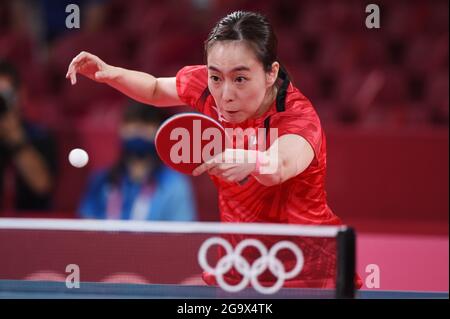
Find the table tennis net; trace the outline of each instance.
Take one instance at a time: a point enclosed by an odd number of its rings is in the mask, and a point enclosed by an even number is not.
[[[270,287],[335,288],[343,273],[338,257],[343,247],[338,240],[339,228],[315,227],[288,227],[257,224],[246,228],[239,224],[199,223],[151,223],[84,221],[56,221],[14,220],[12,224],[0,220],[0,280],[68,281],[78,279],[82,282],[97,282],[143,284],[212,285],[231,291],[254,286],[270,292]]]

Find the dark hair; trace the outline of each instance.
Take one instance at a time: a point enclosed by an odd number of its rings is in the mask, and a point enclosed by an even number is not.
[[[13,88],[17,91],[20,87],[20,79],[19,74],[17,70],[14,65],[4,60],[0,60],[0,76],[5,76],[9,77],[12,82]]]
[[[205,43],[205,58],[207,57],[208,51],[214,44],[220,41],[235,40],[243,40],[247,42],[254,51],[258,59],[262,64],[265,71],[268,72],[272,69],[272,63],[278,60],[277,49],[278,41],[272,26],[266,17],[258,13],[243,11],[236,11],[221,19],[215,26],[210,33]],[[276,84],[284,91],[291,80],[288,73],[280,62],[280,68],[278,76],[283,82]],[[284,95],[286,92],[279,92]]]

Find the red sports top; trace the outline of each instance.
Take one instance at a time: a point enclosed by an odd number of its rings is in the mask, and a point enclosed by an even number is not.
[[[214,176],[210,176],[218,188],[220,216],[223,222],[255,222],[326,225],[338,225],[342,223],[327,205],[325,187],[326,159],[326,139],[317,114],[310,101],[296,88],[291,83],[288,87],[285,103],[285,111],[277,112],[275,100],[266,113],[255,119],[251,119],[239,124],[233,124],[223,121],[217,112],[212,95],[203,95],[209,83],[206,65],[185,66],[176,74],[176,86],[179,97],[186,104],[193,107],[198,111],[219,121],[225,128],[264,128],[264,120],[270,116],[270,128],[278,128],[278,137],[288,134],[295,134],[301,136],[308,141],[314,150],[315,156],[309,167],[303,172],[279,185],[268,187],[261,184],[251,176],[245,184],[229,183]],[[300,275],[285,282],[283,286],[330,288],[336,287],[336,243],[335,239],[305,237],[293,240],[303,251],[305,263]],[[232,269],[225,277],[229,283],[235,284],[241,280],[241,275]],[[290,256],[280,256],[286,269],[292,269],[295,262]],[[267,272],[260,276],[260,281],[272,285],[275,279],[271,273]],[[217,283],[213,275],[204,271],[203,277],[207,284],[213,285]],[[260,256],[256,251],[246,251],[245,256],[250,263]],[[246,236],[227,236],[233,246]],[[273,245],[275,238],[267,238],[262,235],[259,239],[269,246]],[[360,288],[362,284],[361,278],[355,275],[355,287]],[[225,252],[219,250],[219,256]]]
[[[316,112],[311,103],[297,88],[290,84],[287,90],[285,106],[285,111],[277,113],[275,101],[271,106],[269,110],[259,118],[248,120],[237,125],[222,121],[219,117],[215,107],[215,101],[210,94],[205,100],[202,95],[208,85],[207,68],[203,65],[183,67],[176,75],[176,83],[178,95],[183,102],[199,111],[219,121],[225,128],[229,127],[254,128],[264,128],[264,120],[270,115],[270,128],[277,128],[279,137],[288,134],[295,134],[303,137],[309,142],[315,152],[315,158],[308,168],[302,173],[279,185],[268,187],[261,184],[252,177],[244,184],[229,183],[214,176],[210,176],[218,188],[221,220],[225,222],[258,222],[304,224],[325,224],[332,225],[341,224],[340,220],[329,208],[326,201],[325,181],[326,163],[326,139]]]

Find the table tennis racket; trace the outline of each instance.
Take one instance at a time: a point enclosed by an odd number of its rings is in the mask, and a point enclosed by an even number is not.
[[[192,174],[192,171],[201,164],[219,154],[225,150],[225,130],[220,123],[212,118],[200,113],[180,113],[169,118],[159,127],[155,137],[155,143],[157,152],[161,160],[168,166],[179,172],[186,174]]]

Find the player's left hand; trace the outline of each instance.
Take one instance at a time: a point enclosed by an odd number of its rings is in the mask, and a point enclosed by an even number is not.
[[[226,149],[225,151],[217,155],[213,158],[198,166],[192,173],[193,176],[197,176],[206,172],[228,182],[233,183],[233,182],[238,183],[244,181],[256,168],[256,161],[249,158],[249,151],[238,149]]]

